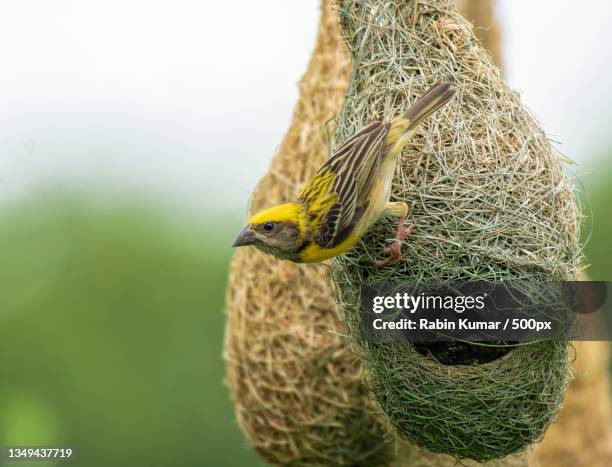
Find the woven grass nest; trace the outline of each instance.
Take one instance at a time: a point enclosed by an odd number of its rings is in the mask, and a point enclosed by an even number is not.
[[[408,343],[374,344],[360,341],[360,286],[365,280],[425,281],[430,280],[471,281],[527,280],[532,283],[576,279],[579,258],[579,216],[572,185],[563,172],[563,158],[553,150],[543,131],[521,104],[518,94],[507,87],[490,57],[473,36],[471,27],[449,0],[343,0],[339,2],[340,23],[354,62],[344,106],[336,119],[335,146],[374,118],[390,118],[400,114],[435,81],[446,81],[458,88],[455,100],[420,127],[419,133],[401,156],[393,187],[392,201],[406,201],[411,207],[410,220],[418,227],[408,241],[402,262],[391,268],[376,268],[373,262],[394,235],[394,223],[385,220],[374,226],[356,249],[333,261],[332,274],[340,307],[348,328],[350,345],[363,360],[368,389],[401,437],[433,452],[482,461],[501,458],[539,441],[559,408],[569,378],[567,341],[549,341],[504,348],[479,345],[414,346]]]

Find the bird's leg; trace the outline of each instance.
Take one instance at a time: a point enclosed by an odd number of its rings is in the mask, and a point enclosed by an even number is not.
[[[415,227],[412,223],[405,229],[404,224],[408,209],[407,203],[399,202],[389,202],[385,207],[383,215],[397,215],[399,219],[395,238],[390,247],[385,248],[383,252],[387,257],[385,260],[376,260],[376,265],[380,267],[396,264],[401,259],[401,246],[403,241],[408,237]]]
[[[383,253],[388,256],[385,260],[376,260],[376,265],[380,267],[397,264],[401,257],[401,247],[402,243],[410,234],[414,230],[415,226],[414,224],[410,224],[407,228],[404,228],[405,217],[400,217],[397,228],[396,237],[390,247],[384,248]]]

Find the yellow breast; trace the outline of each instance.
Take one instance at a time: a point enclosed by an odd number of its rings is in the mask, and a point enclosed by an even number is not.
[[[301,252],[300,257],[301,261],[305,263],[311,263],[323,261],[339,255],[343,253],[352,247],[359,240],[360,236],[355,235],[351,235],[343,242],[333,248],[323,248],[315,242],[314,242],[309,245]]]

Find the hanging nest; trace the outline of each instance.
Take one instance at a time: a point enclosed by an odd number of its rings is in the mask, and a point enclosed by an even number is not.
[[[518,94],[507,87],[487,52],[480,45],[467,21],[459,14],[450,0],[341,0],[340,9],[341,25],[354,61],[347,96],[338,118],[334,141],[340,143],[373,119],[397,117],[436,81],[451,82],[457,89],[457,98],[422,125],[414,139],[401,156],[393,186],[392,201],[406,201],[411,207],[410,220],[418,227],[406,246],[408,253],[399,265],[389,268],[375,268],[374,261],[394,236],[394,223],[383,220],[370,230],[358,247],[333,262],[333,275],[339,304],[344,311],[353,349],[362,357],[370,391],[400,436],[428,450],[486,462],[522,450],[540,439],[557,412],[569,379],[567,342],[555,341],[508,347],[456,344],[416,347],[407,343],[374,344],[360,341],[360,286],[365,280],[424,281],[432,280],[465,281],[527,280],[532,283],[575,279],[580,252],[578,241],[579,217],[572,186],[562,171],[562,158],[553,151],[543,131],[521,104]]]

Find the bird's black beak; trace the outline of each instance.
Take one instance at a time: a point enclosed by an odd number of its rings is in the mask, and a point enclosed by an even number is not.
[[[257,239],[250,225],[247,225],[241,230],[233,242],[232,247],[238,247],[251,245],[255,243]]]

